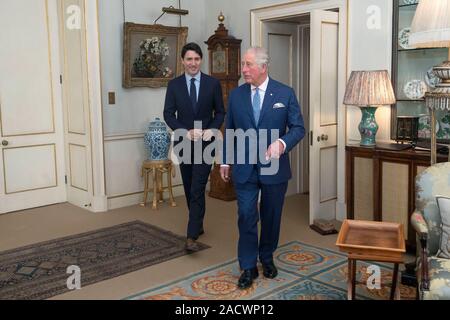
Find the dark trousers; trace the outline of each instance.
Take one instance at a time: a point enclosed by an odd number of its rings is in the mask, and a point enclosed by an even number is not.
[[[288,184],[287,182],[279,184],[264,184],[260,183],[256,167],[247,183],[240,184],[235,182],[236,193],[238,204],[238,224],[239,230],[238,253],[239,266],[244,270],[256,267],[258,255],[261,263],[270,263],[273,259],[273,253],[277,248],[279,239],[282,211]],[[261,221],[261,234],[258,245],[258,224],[259,218]],[[258,213],[258,195],[261,190],[261,196],[260,209]]]
[[[184,189],[189,211],[189,220],[187,228],[187,238],[197,239],[200,231],[203,227],[203,221],[205,213],[205,189],[212,166],[209,164],[187,164],[181,163],[180,167]]]

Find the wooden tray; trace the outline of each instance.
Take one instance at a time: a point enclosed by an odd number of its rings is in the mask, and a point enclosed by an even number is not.
[[[403,262],[403,255],[406,251],[405,244],[403,225],[397,223],[355,220],[344,220],[338,236],[336,244],[341,251],[347,252],[352,259],[381,261],[394,262]]]

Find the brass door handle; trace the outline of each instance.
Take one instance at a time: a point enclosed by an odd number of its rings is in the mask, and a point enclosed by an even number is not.
[[[6,140],[3,140],[2,143],[3,146],[6,146],[10,143]]]
[[[322,135],[317,137],[317,140],[318,142],[323,141],[327,141],[328,139],[328,135],[322,134]]]

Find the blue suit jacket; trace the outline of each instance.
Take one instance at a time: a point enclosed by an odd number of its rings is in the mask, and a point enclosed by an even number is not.
[[[202,121],[202,129],[220,129],[225,117],[221,86],[219,80],[202,73],[200,81],[200,87],[197,104],[197,113],[194,114],[193,107],[190,99],[184,74],[170,81],[166,93],[164,112],[164,120],[172,130],[183,128],[189,130],[194,129],[194,121]]]
[[[286,144],[286,149],[279,159],[279,169],[274,175],[261,175],[261,168],[270,166],[270,164],[262,164],[258,155],[257,163],[258,173],[261,183],[268,184],[277,184],[286,182],[292,177],[288,152],[304,137],[305,132],[303,119],[299,105],[293,89],[281,83],[270,78],[265,95],[258,125],[255,122],[251,100],[251,85],[245,84],[235,89],[230,93],[225,124],[225,129],[241,129],[245,131],[249,129],[254,129],[257,133],[258,146],[265,149],[261,151],[264,154],[270,144],[278,139],[271,136],[271,130],[275,129],[279,131],[279,136]],[[254,165],[249,158],[249,140],[246,138],[246,143],[236,143],[237,139],[234,136],[233,151],[234,155],[230,155],[230,147],[227,134],[225,135],[223,158],[223,163],[228,164],[232,164],[232,178],[234,182],[241,183],[247,182],[254,169]],[[241,164],[237,163],[238,157],[237,152],[241,152],[245,154],[245,163]],[[267,129],[267,134],[260,135],[260,129]],[[274,108],[275,104],[282,107]]]

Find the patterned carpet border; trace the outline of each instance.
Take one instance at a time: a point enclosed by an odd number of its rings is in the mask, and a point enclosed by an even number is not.
[[[326,299],[343,300],[347,299],[347,258],[345,254],[332,250],[296,241],[292,241],[279,247],[274,256],[275,262],[279,270],[279,276],[274,279],[267,279],[262,276],[261,266],[258,265],[260,276],[251,288],[244,290],[237,289],[236,284],[240,274],[237,260],[233,259],[190,274],[179,279],[162,284],[125,298],[132,300],[202,300],[245,300],[249,299],[256,300],[264,299],[278,300],[322,300]],[[356,299],[388,299],[392,276],[392,265],[385,263],[375,263],[358,261]],[[366,285],[369,274],[366,268],[373,263],[381,268],[381,289],[369,290]],[[415,298],[415,289],[401,285],[400,289],[402,298],[411,299]]]
[[[237,259],[235,257],[234,259],[230,259],[224,262],[219,263],[206,268],[202,270],[193,272],[185,276],[175,280],[171,280],[167,282],[145,290],[145,291],[123,298],[122,300],[131,300],[138,297],[146,294],[150,292],[158,290],[175,284],[180,282],[200,275],[226,266],[230,264],[237,263]],[[295,240],[287,243],[279,247],[278,251],[279,250],[284,247],[297,243],[302,243]],[[320,248],[321,250],[330,252],[331,253],[336,253],[342,255],[343,258],[347,258],[343,254],[324,248]],[[313,245],[307,245],[309,246],[319,248]]]
[[[44,299],[67,292],[67,279],[72,275],[66,273],[68,266],[73,265],[79,266],[81,270],[81,287],[128,273],[187,254],[184,248],[185,238],[163,229],[140,221],[133,221],[118,225],[47,241],[5,251],[0,253],[0,299]],[[201,251],[210,247],[206,245],[199,243]]]

